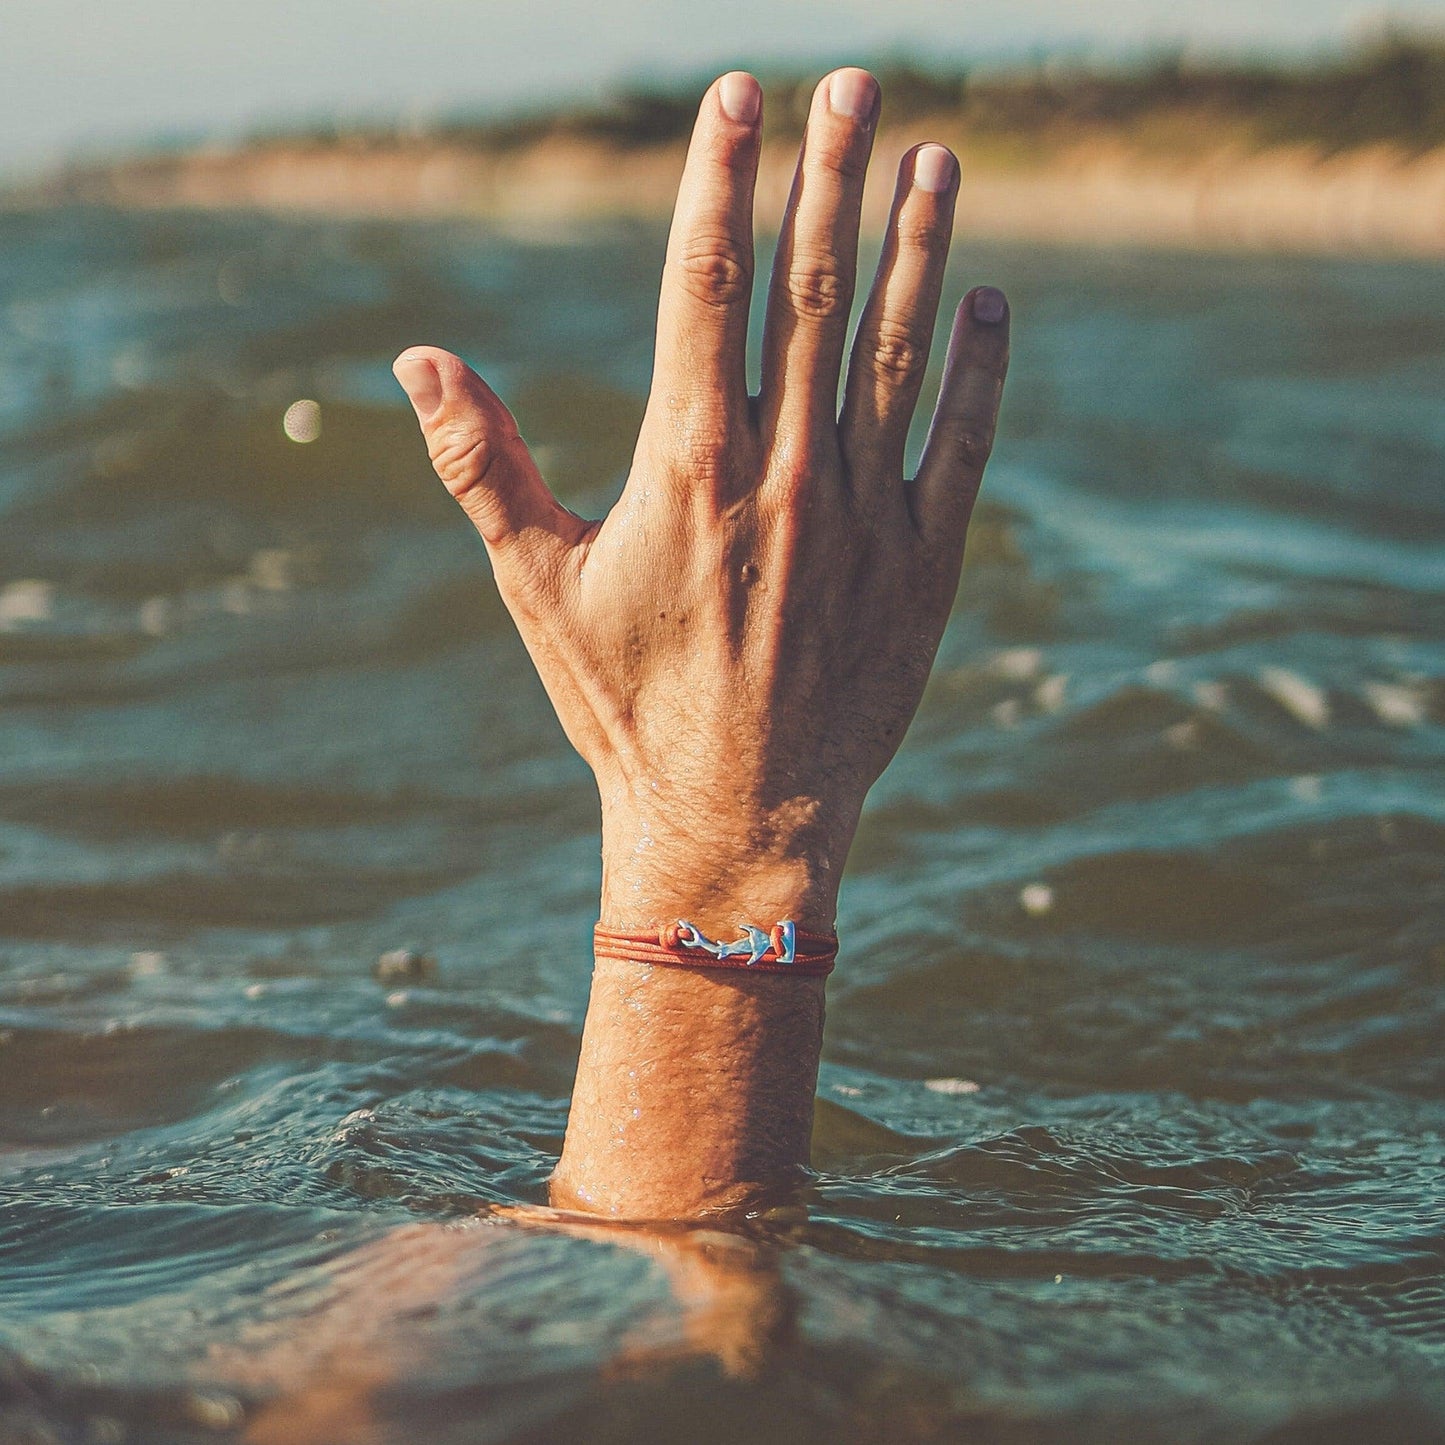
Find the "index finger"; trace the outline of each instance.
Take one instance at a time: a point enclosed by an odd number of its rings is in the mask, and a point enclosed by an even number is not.
[[[659,305],[653,396],[674,413],[719,404],[726,410],[719,420],[730,430],[747,415],[746,341],[753,272],[753,197],[758,161],[762,93],[757,81],[746,72],[731,72],[714,83],[701,103],[679,189],[668,246]]]

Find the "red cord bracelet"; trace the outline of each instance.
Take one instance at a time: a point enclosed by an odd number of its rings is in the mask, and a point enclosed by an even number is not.
[[[817,934],[799,930],[791,920],[785,920],[766,931],[751,925],[742,925],[742,937],[731,943],[712,941],[688,921],[680,920],[647,933],[624,933],[605,929],[599,924],[594,931],[595,957],[681,967],[726,968],[823,978],[834,969],[838,945],[836,934]]]

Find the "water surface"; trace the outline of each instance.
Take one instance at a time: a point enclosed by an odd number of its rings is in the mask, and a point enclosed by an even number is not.
[[[596,802],[493,592],[480,545],[431,475],[388,360],[420,339],[463,350],[509,398],[565,500],[596,512],[620,485],[646,390],[659,235],[517,240],[453,226],[331,225],[77,212],[0,217],[0,1426],[21,1439],[669,1440],[1292,1441],[1445,1439],[1445,551],[1445,270],[1407,265],[972,249],[955,259],[952,295],[978,279],[1008,286],[1017,316],[1015,373],[963,589],[922,714],[867,810],[843,898],[807,1218],[764,1221],[748,1237],[582,1233],[518,1224],[504,1211],[541,1202],[562,1135],[585,998],[598,875]],[[376,958],[404,946],[436,960],[429,977],[377,981]],[[282,417],[301,398],[319,403],[320,437],[290,441]]]

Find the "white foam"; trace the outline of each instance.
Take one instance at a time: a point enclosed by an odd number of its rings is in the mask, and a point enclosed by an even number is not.
[[[1381,682],[1368,682],[1363,689],[1366,699],[1380,720],[1389,726],[1405,728],[1417,727],[1425,720],[1425,700],[1416,689],[1407,685]]]
[[[1039,648],[1021,647],[1000,651],[990,659],[989,670],[996,675],[1014,681],[1028,681],[1038,676],[1043,666],[1043,653]]]
[[[1259,686],[1274,700],[1301,723],[1315,730],[1321,730],[1329,724],[1332,715],[1325,691],[1297,673],[1283,668],[1270,666],[1259,669],[1258,678]]]
[[[1020,904],[1030,916],[1042,916],[1052,911],[1055,901],[1054,892],[1050,886],[1041,882],[1034,882],[1022,887],[1019,896]]]
[[[1068,680],[1067,674],[1052,674],[1039,683],[1034,692],[1034,702],[1043,710],[1052,713],[1061,710],[1065,700]]]
[[[54,615],[55,585],[49,582],[37,579],[22,579],[10,583],[0,589],[0,629],[11,629],[22,624],[48,621]]]

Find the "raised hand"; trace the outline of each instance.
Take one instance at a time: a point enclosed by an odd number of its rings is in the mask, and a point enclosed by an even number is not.
[[[905,442],[924,376],[953,218],[958,166],[943,146],[923,145],[904,158],[879,271],[855,335],[840,418],[839,383],[854,292],[861,195],[879,107],[878,85],[866,71],[841,69],[818,86],[775,261],[767,308],[760,395],[747,392],[745,348],[753,283],[753,189],[759,154],[761,91],[750,75],[726,74],[704,96],[683,175],[663,274],[653,386],[629,478],[619,502],[601,524],[585,523],[554,501],[504,405],[460,359],[426,347],[407,350],[395,366],[419,413],[436,470],[485,538],[499,585],[569,737],[595,771],[604,807],[604,921],[625,928],[681,915],[724,931],[744,918],[796,917],[803,924],[831,926],[838,880],[865,793],[896,750],[921,696],[957,583],[967,524],[991,444],[1008,351],[1006,303],[990,288],[969,294],[955,320],[943,387],[917,477],[903,478]]]
[[[768,291],[760,394],[749,396],[744,357],[753,280],[753,193],[760,146],[761,89],[746,73],[724,75],[704,96],[682,179],[663,275],[652,389],[624,493],[602,523],[586,523],[554,500],[504,405],[462,361],[440,350],[410,348],[394,367],[418,412],[436,470],[486,540],[499,586],[569,737],[594,770],[603,804],[602,925],[641,937],[685,918],[716,939],[790,918],[807,931],[832,928],[841,873],[866,792],[895,752],[918,705],[955,593],[968,521],[989,453],[1008,357],[1008,305],[991,287],[970,292],[956,314],[938,404],[916,477],[904,478],[905,441],[923,381],[953,219],[958,163],[941,145],[923,145],[904,157],[878,273],[855,335],[839,414],[839,388],[854,290],[861,196],[879,108],[878,84],[865,71],[840,69],[816,90]],[[691,1216],[741,1208],[798,1180],[806,1163],[823,1021],[822,978],[658,965],[654,955],[599,953],[563,1156],[552,1184],[557,1205],[630,1218]]]

